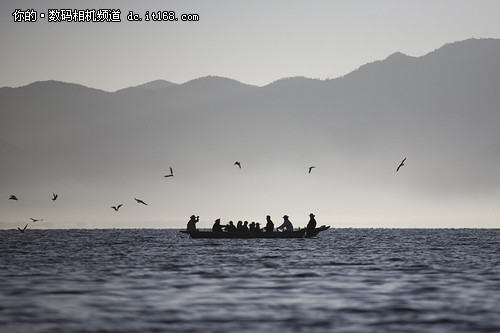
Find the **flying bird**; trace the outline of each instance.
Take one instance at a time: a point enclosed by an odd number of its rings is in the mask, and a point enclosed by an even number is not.
[[[53,195],[52,200],[55,201],[57,200],[58,196],[58,194],[53,193]]]
[[[236,165],[241,169],[241,163],[238,161],[237,161],[233,164]]]
[[[173,177],[174,176],[172,167],[170,167],[170,174],[163,176],[166,177]]]
[[[401,167],[405,165],[404,163],[406,160],[406,158],[404,158],[401,162],[397,168],[396,172],[398,172]]]
[[[123,204],[120,204],[116,206],[111,206],[111,208],[115,210],[117,212]]]
[[[13,200],[17,201],[19,199],[14,195],[10,195],[9,200]]]
[[[148,204],[144,202],[144,201],[140,199],[134,198],[138,204],[139,203],[140,203],[147,206]]]
[[[312,169],[317,167],[313,166],[310,166],[312,167],[309,167],[309,172],[307,173],[311,173]]]
[[[25,233],[26,227],[27,229],[28,224],[26,224],[26,226],[22,229],[18,227],[18,230],[23,233]]]
[[[41,221],[43,221],[43,219],[35,219],[30,217],[30,219],[31,219],[33,223]]]

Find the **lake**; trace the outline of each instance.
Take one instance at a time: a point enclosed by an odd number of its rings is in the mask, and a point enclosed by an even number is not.
[[[5,332],[379,332],[500,332],[500,229],[329,229],[314,239],[192,239],[176,230],[166,229],[43,230],[29,229],[23,234],[16,230],[0,230],[0,331]]]

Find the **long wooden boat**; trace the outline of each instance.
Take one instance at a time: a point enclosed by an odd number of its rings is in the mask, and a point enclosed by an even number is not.
[[[233,239],[241,239],[264,238],[312,238],[316,237],[319,233],[326,230],[330,228],[330,226],[322,226],[318,228],[315,228],[313,232],[307,233],[306,229],[295,230],[290,232],[237,232],[221,232],[203,231],[199,231],[189,232],[184,229],[179,232],[187,234],[192,238],[202,238]]]

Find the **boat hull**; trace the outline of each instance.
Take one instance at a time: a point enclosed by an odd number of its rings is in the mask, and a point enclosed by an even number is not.
[[[262,239],[273,238],[271,239],[278,238],[282,239],[285,238],[312,238],[317,236],[321,232],[326,230],[330,228],[330,226],[321,226],[308,234],[306,230],[307,229],[303,229],[290,232],[223,232],[201,231],[190,232],[183,230],[179,232],[187,234],[192,238],[204,238],[227,239],[250,239],[257,238]]]

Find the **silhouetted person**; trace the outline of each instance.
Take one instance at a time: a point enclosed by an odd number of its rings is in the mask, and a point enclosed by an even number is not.
[[[216,219],[214,223],[212,228],[212,232],[218,233],[222,233],[223,231],[222,226],[220,224],[220,218],[219,218],[217,219]]]
[[[274,223],[272,221],[270,216],[268,214],[266,217],[266,228],[265,226],[266,232],[273,232],[274,228]]]
[[[311,213],[310,215],[309,213],[310,219],[308,223],[306,229],[307,227],[307,233],[308,235],[313,234],[316,227],[317,223],[314,217],[315,217],[315,215]]]
[[[290,218],[286,215],[283,216],[284,221],[283,224],[278,227],[277,230],[281,230],[289,232],[293,231],[293,226],[291,222],[288,218]]]
[[[256,223],[255,225],[255,229],[254,231],[258,233],[262,232],[261,231],[260,223]]]
[[[237,231],[242,232],[243,230],[243,223],[241,220],[237,222],[237,227],[236,225]]]
[[[236,226],[234,226],[233,221],[229,221],[229,225],[228,223],[225,227],[225,231],[228,232],[236,232],[237,230]]]
[[[199,216],[195,216],[193,214],[190,218],[190,219],[187,224],[187,231],[190,232],[195,232],[197,231],[196,227],[196,223],[199,222]]]
[[[249,230],[250,232],[254,232],[255,230],[255,222],[251,222],[249,226]]]
[[[248,221],[244,221],[244,223],[242,227],[242,231],[245,232],[249,232]]]

